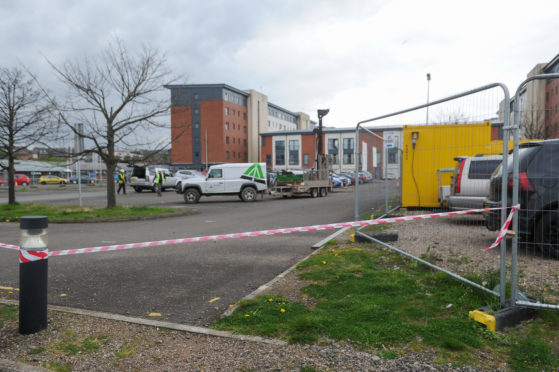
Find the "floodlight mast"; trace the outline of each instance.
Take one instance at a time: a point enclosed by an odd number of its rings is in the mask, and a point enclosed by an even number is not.
[[[323,148],[322,131],[323,133],[322,126],[322,118],[328,114],[329,113],[329,109],[319,109],[317,110],[319,122],[318,133],[317,157],[317,171],[320,170],[321,158],[323,154]]]

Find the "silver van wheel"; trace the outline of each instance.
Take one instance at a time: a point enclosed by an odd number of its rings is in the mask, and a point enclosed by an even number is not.
[[[246,187],[242,190],[241,194],[241,198],[244,202],[248,202],[255,201],[257,196],[257,190],[252,187]]]
[[[197,189],[190,188],[189,190],[188,188],[184,194],[184,199],[187,204],[197,204],[200,198],[200,194]]]

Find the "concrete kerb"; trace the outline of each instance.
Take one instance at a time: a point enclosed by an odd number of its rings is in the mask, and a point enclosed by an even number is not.
[[[176,323],[127,316],[102,312],[88,310],[54,305],[48,305],[48,310],[93,317],[154,327],[164,328],[211,336],[231,338],[246,341],[270,344],[280,346],[288,344],[282,340],[267,339],[259,336],[243,335],[239,335],[224,331],[220,331],[207,328]],[[18,301],[12,300],[0,299],[0,304],[14,305],[18,306]]]

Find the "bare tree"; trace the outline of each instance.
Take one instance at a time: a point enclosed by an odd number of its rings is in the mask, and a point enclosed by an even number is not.
[[[149,144],[156,149],[168,146],[169,134],[165,141],[157,140],[153,134],[157,128],[169,128],[168,124],[161,122],[161,117],[168,112],[170,105],[169,97],[165,97],[163,85],[170,83],[170,72],[167,68],[165,56],[156,49],[145,46],[136,54],[130,53],[118,38],[94,58],[66,62],[59,67],[49,61],[59,79],[68,89],[68,97],[64,104],[56,104],[60,121],[75,134],[78,134],[78,124],[83,124],[83,136],[86,142],[86,152],[96,152],[105,164],[108,173],[107,184],[107,208],[116,207],[115,185],[113,176],[119,159],[114,155],[116,146],[128,146],[132,144],[139,146]],[[135,134],[139,131],[144,133],[143,140]]]
[[[9,190],[8,204],[16,204],[14,177],[16,156],[19,151],[45,139],[52,129],[47,121],[48,117],[49,104],[43,91],[36,84],[36,80],[30,75],[17,68],[0,68],[0,151],[3,157],[7,158],[7,165],[0,164],[0,168],[8,171],[8,180]]]
[[[523,136],[527,139],[547,139],[552,138],[553,134],[553,129],[545,124],[545,111],[536,109],[530,109],[520,113],[520,127],[523,132]]]

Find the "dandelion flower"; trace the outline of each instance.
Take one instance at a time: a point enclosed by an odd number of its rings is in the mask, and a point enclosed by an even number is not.
[[[279,310],[283,313],[284,313],[287,311],[283,308],[282,308]]]
[[[230,308],[234,306],[233,304],[229,304],[229,306]]]
[[[273,302],[273,298],[269,298],[268,300],[269,302]]]
[[[322,261],[322,264],[326,265],[328,263],[326,261]]]
[[[246,314],[243,316],[247,317],[250,317],[250,314]]]

